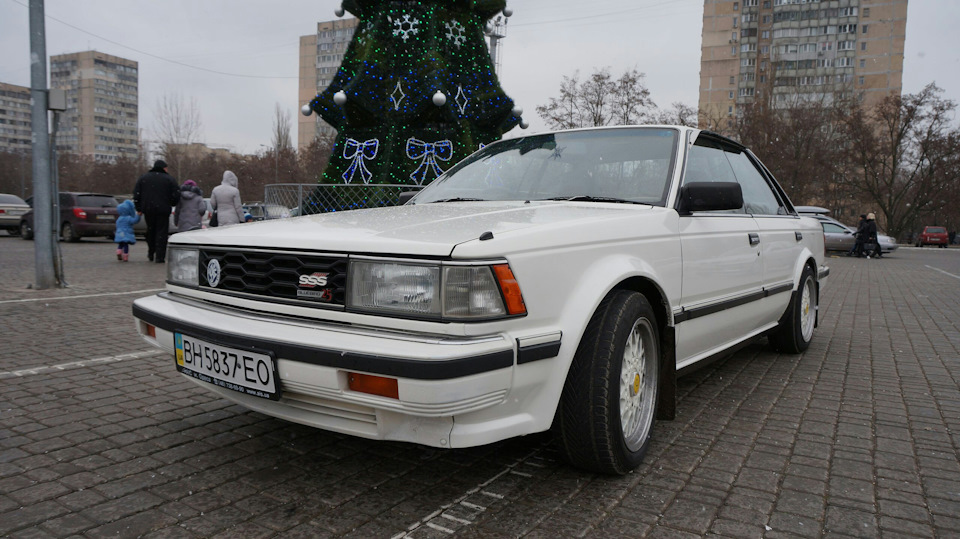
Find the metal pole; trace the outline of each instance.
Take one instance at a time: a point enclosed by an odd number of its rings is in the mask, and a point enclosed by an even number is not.
[[[55,277],[53,255],[53,241],[57,241],[51,234],[53,220],[50,166],[50,157],[47,103],[47,60],[45,36],[44,0],[29,0],[29,18],[31,59],[32,147],[33,197],[35,246],[35,272],[37,289],[46,289],[55,286]]]
[[[278,183],[278,167],[279,151],[279,147],[275,147],[275,183]]]

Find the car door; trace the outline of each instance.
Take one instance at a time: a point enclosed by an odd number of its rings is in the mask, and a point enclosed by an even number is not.
[[[830,251],[848,251],[855,245],[855,237],[853,232],[849,229],[843,226],[833,223],[825,221],[820,221],[823,229],[826,249]]]
[[[763,322],[756,312],[758,300],[762,297],[759,228],[755,220],[742,209],[712,212],[697,212],[679,217],[679,232],[682,254],[682,284],[679,313],[675,311],[677,326],[677,355],[678,369],[736,344]],[[682,184],[694,182],[736,182],[736,177],[720,145],[702,132],[693,145],[689,146]]]

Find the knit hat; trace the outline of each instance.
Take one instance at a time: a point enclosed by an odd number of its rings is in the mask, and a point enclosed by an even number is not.
[[[190,179],[189,179],[184,182],[184,185],[193,186],[197,186],[197,183],[194,181]]]
[[[154,163],[152,171],[162,171],[168,166],[166,162],[162,160],[158,159]]]

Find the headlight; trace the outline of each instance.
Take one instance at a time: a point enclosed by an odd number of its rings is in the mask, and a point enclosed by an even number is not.
[[[405,264],[366,262],[356,261],[350,265],[350,305],[359,309],[425,316],[440,316],[439,279],[439,266],[411,265]]]
[[[168,251],[167,260],[167,281],[172,284],[195,287],[199,286],[199,250],[195,249],[188,249],[171,247]]]
[[[507,265],[466,265],[416,264],[391,262],[353,261],[350,267],[348,309],[452,320],[478,320],[493,319],[526,313],[519,287]]]

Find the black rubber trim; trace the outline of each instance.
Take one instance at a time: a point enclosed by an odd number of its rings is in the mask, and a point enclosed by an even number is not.
[[[824,279],[825,277],[829,276],[830,272],[830,268],[828,267],[821,267],[818,273],[818,280]]]
[[[560,340],[552,342],[544,343],[522,347],[519,347],[519,340],[518,343],[518,353],[517,364],[523,364],[558,356],[561,344]]]
[[[769,296],[793,290],[792,284],[785,283],[743,296],[715,304],[706,306],[689,309],[684,308],[681,312],[674,315],[674,324],[716,313],[762,299]]]
[[[162,316],[133,304],[133,316],[168,332],[179,332],[236,347],[268,350],[275,353],[276,357],[311,364],[397,377],[424,380],[446,380],[513,367],[515,355],[511,349],[482,355],[439,361],[424,361],[319,348],[218,331],[213,331],[191,323]]]

